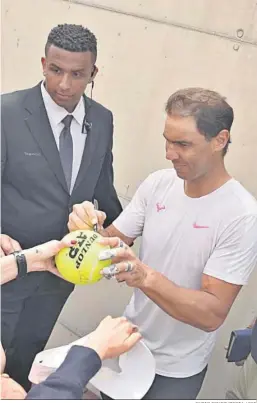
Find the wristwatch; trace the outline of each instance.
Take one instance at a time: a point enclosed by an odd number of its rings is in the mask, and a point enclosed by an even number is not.
[[[27,274],[27,263],[26,258],[23,252],[24,251],[16,251],[12,253],[14,255],[16,262],[18,270],[18,273],[17,278],[22,278],[26,276]]]

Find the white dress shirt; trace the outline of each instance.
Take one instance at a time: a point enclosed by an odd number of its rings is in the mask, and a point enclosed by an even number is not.
[[[72,174],[70,192],[71,193],[75,183],[79,170],[81,162],[85,144],[87,134],[82,133],[82,128],[85,111],[84,104],[82,96],[79,102],[72,114],[73,117],[71,125],[71,134],[73,142],[73,155]],[[59,137],[64,126],[62,121],[68,113],[66,109],[56,104],[46,90],[43,81],[41,85],[41,90],[44,103],[49,120],[58,149],[59,151]]]

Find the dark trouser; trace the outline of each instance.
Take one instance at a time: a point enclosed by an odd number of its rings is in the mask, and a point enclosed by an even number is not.
[[[44,273],[31,273],[26,278],[12,281],[6,284],[1,287],[1,338],[3,346],[6,351],[6,357],[7,363],[5,371],[28,391],[31,385],[27,377],[36,354],[43,350],[47,342],[60,313],[68,297],[73,289],[73,285],[49,273]]]
[[[193,376],[185,378],[175,378],[167,377],[156,375],[152,385],[148,392],[143,398],[143,400],[195,400],[200,390],[206,374],[207,367],[201,372]],[[111,400],[109,397],[101,393],[102,398],[105,400]]]

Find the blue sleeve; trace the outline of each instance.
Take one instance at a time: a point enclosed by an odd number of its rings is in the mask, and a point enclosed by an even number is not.
[[[98,371],[101,367],[101,361],[97,353],[92,349],[81,346],[73,346],[68,353],[64,361],[60,367],[43,382],[37,385],[34,385],[28,393],[26,397],[27,400],[48,399],[64,399],[62,400],[70,399],[81,400],[83,393],[85,387],[90,380]]]

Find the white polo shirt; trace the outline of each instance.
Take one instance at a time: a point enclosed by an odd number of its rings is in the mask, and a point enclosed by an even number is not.
[[[140,258],[143,262],[162,274],[181,287],[199,290],[203,273],[233,284],[245,285],[257,262],[257,201],[234,178],[215,191],[201,198],[189,198],[184,191],[184,182],[177,177],[175,170],[167,169],[154,172],[141,184],[131,202],[113,224],[120,232],[129,237],[137,237],[142,235]],[[174,319],[160,308],[139,289],[135,289],[134,293],[124,313],[141,331],[145,342],[155,356],[156,362],[156,373],[168,377],[188,377],[198,373],[207,365],[215,342],[216,332],[208,333]]]

